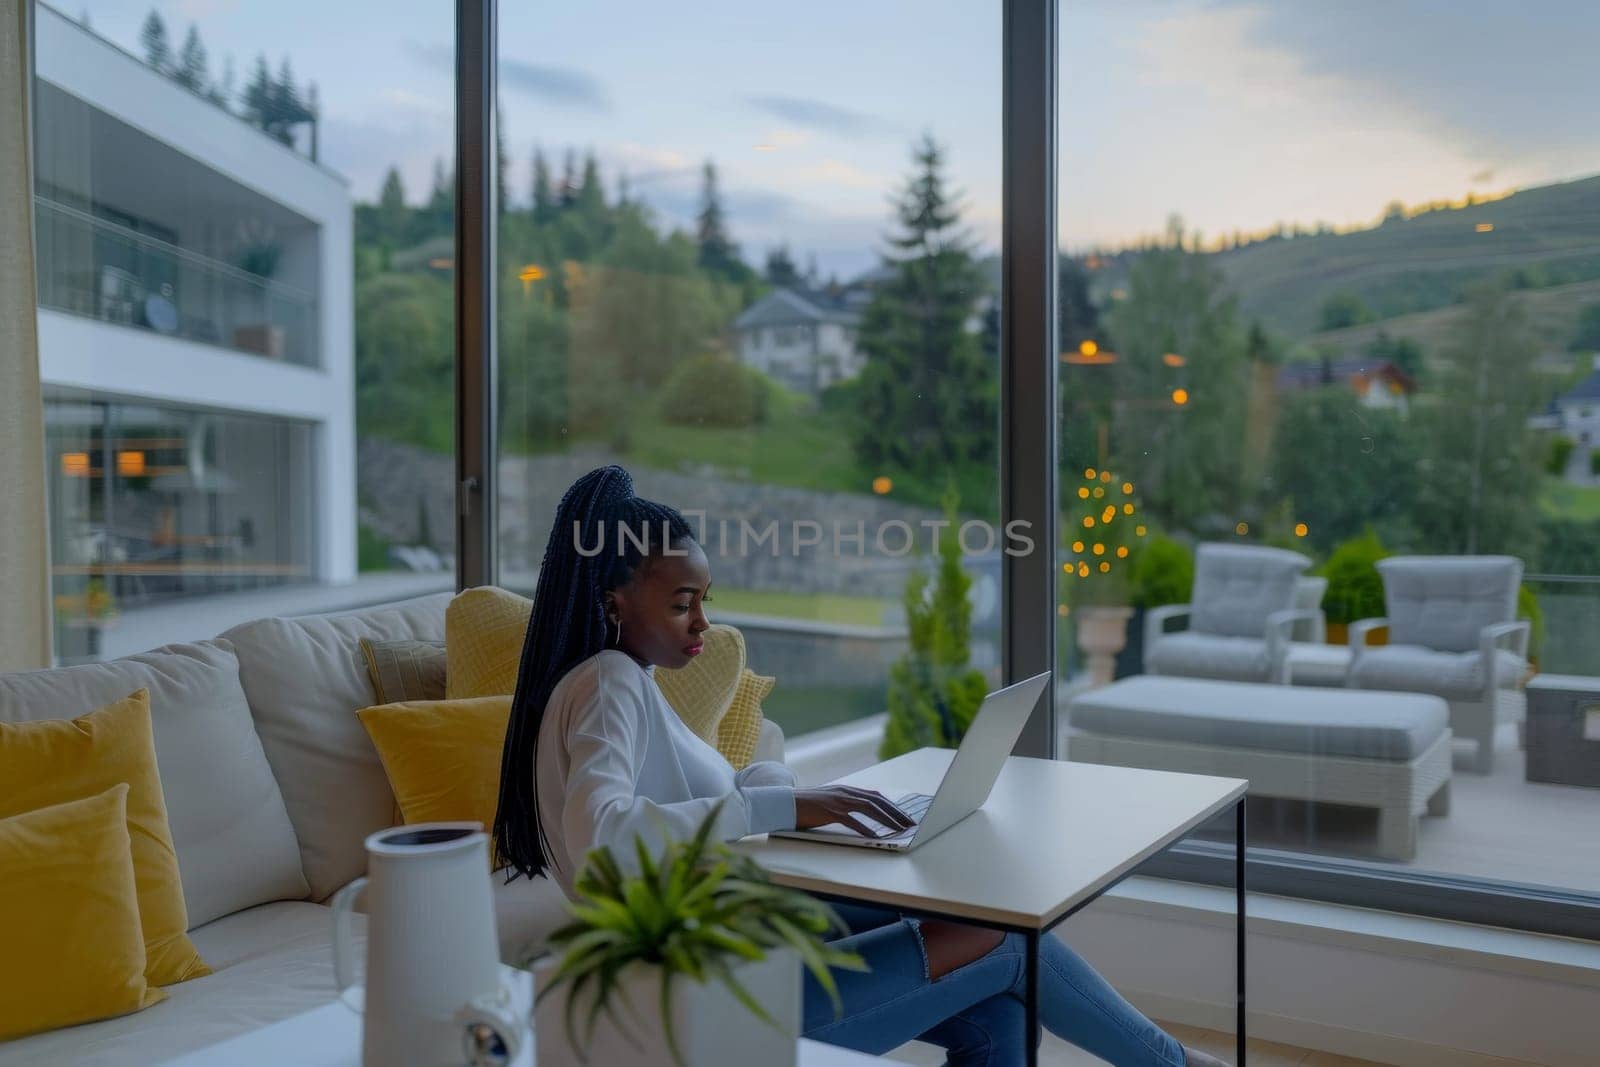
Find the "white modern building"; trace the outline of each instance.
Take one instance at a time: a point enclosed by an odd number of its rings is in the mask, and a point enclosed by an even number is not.
[[[99,629],[109,615],[164,600],[303,583],[340,583],[354,579],[357,567],[351,196],[341,177],[42,4],[36,21],[35,193],[41,375],[45,397],[58,644],[63,660],[96,655]]]
[[[777,288],[746,308],[734,321],[739,361],[764,373],[792,389],[815,395],[831,384],[859,375],[865,357],[855,344],[861,308],[870,294],[863,288],[850,287],[835,291]]]

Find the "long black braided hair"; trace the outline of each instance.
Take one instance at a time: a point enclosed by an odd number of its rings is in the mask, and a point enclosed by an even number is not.
[[[510,867],[508,877],[541,875],[549,866],[549,846],[541,823],[534,776],[538,736],[550,695],[563,676],[578,664],[606,648],[610,642],[603,594],[627,584],[651,555],[693,540],[691,528],[676,509],[635,496],[631,476],[620,466],[608,465],[581,476],[561,498],[541,565],[503,749],[498,807],[492,832],[496,864]]]

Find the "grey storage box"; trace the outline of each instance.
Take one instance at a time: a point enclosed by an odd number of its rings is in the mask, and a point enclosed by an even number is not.
[[[1600,677],[1540,674],[1527,685],[1526,776],[1528,781],[1600,788]]]

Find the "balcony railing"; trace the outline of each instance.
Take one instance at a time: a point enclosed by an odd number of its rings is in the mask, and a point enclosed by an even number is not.
[[[176,246],[52,200],[36,197],[39,301],[42,306],[306,366],[319,366],[316,295]]]

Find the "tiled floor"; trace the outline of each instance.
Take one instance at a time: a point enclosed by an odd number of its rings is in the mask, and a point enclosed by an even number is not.
[[[1264,1041],[1250,1040],[1249,1045],[1249,1067],[1371,1067],[1372,1061],[1351,1058]],[[1173,1024],[1163,1024],[1165,1029],[1185,1045],[1197,1048],[1223,1058],[1231,1064],[1234,1058],[1234,1039],[1232,1035]],[[1046,1034],[1041,1048],[1040,1067],[1099,1067],[1104,1061]],[[943,1061],[941,1049],[923,1044],[909,1044],[889,1054],[890,1059],[923,1067],[938,1067]]]

